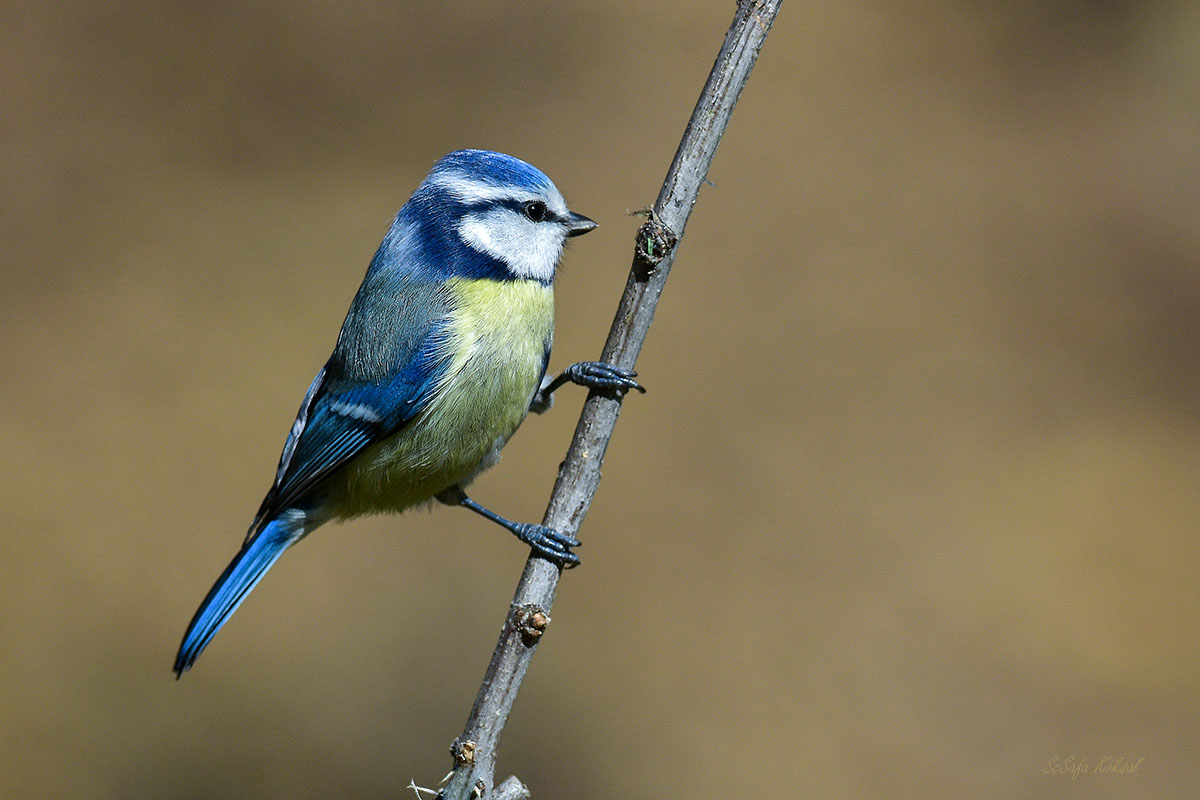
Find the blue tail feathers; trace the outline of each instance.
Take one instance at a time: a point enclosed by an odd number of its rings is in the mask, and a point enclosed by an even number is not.
[[[189,669],[210,641],[267,571],[290,545],[296,542],[304,533],[303,518],[284,516],[271,522],[256,536],[247,542],[218,579],[196,612],[183,638],[174,666],[177,678]]]

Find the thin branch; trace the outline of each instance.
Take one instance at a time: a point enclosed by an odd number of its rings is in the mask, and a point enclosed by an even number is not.
[[[631,370],[638,356],[674,258],[675,251],[725,128],[783,0],[742,0],[690,120],[652,212],[637,235],[633,265],[602,356],[603,361]],[[464,732],[451,747],[456,766],[440,796],[444,800],[498,797],[492,790],[497,742],[548,618],[560,572],[551,562],[530,556],[527,561],[504,626]],[[592,393],[586,401],[569,450],[559,472],[543,523],[565,533],[577,533],[600,481],[601,464],[621,407],[621,398]]]

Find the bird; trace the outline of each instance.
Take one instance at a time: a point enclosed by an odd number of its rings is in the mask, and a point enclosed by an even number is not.
[[[553,283],[566,239],[593,231],[596,222],[570,210],[555,184],[539,169],[515,157],[492,151],[468,149],[452,152],[438,160],[394,218],[350,306],[331,355],[309,386],[285,442],[275,477],[252,522],[241,547],[202,602],[186,630],[173,667],[177,679],[190,669],[209,642],[283,553],[325,522],[404,510],[434,501],[465,507],[509,530],[536,555],[567,569],[579,563],[576,538],[543,525],[510,521],[469,498],[464,487],[499,459],[500,451],[530,411],[548,411],[556,389],[570,382],[604,394],[643,390],[634,373],[597,360],[573,363],[552,379],[547,374],[554,329]]]

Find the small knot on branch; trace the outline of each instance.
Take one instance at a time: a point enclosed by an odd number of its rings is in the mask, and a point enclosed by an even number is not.
[[[514,627],[521,637],[522,642],[528,647],[533,646],[544,633],[551,620],[544,610],[539,606],[531,604],[517,607],[513,619]]]
[[[647,219],[639,228],[635,245],[635,269],[638,280],[646,282],[657,266],[673,249],[679,238],[670,228],[663,224],[652,208],[646,212]]]
[[[450,749],[456,767],[469,766],[474,764],[477,744],[473,741],[456,739],[451,745]]]

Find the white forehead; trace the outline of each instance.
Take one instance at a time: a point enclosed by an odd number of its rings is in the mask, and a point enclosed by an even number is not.
[[[430,184],[443,190],[461,202],[470,205],[500,201],[507,201],[525,202],[535,200],[543,201],[551,211],[560,216],[565,216],[568,212],[565,201],[555,186],[551,184],[536,188],[526,187],[514,184],[501,186],[473,178],[459,171],[451,171],[430,176],[428,180]]]

